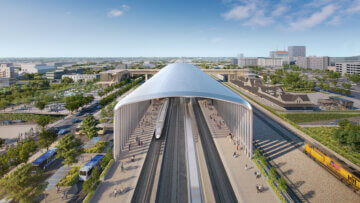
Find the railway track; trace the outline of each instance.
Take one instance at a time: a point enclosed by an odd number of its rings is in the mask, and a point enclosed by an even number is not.
[[[166,139],[166,143],[161,170],[156,199],[156,202],[162,203],[175,202],[188,202],[187,179],[186,163],[185,152],[185,144],[184,121],[184,106],[180,103],[180,99],[175,98],[174,104],[172,109],[173,113],[170,119],[169,128],[169,132]]]
[[[193,103],[193,108],[197,125],[198,126],[199,134],[203,148],[206,162],[208,169],[209,174],[216,202],[238,202],[235,194],[228,177],[217,150],[209,129],[200,108],[199,104],[197,100],[194,101],[197,101]]]
[[[155,139],[155,135],[153,136],[147,155],[145,159],[144,164],[139,177],[131,202],[135,203],[150,202],[151,197],[154,186],[154,182],[157,168],[162,146],[166,141],[165,138],[168,132],[168,126],[169,122],[165,122],[160,139]],[[168,121],[171,116],[172,112],[171,108],[167,113],[166,117],[167,121]],[[172,101],[170,98],[170,107],[172,106]]]

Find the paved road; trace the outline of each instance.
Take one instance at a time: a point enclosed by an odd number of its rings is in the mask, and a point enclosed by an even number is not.
[[[157,194],[156,202],[163,203],[174,202],[187,202],[188,199],[187,182],[186,161],[185,156],[185,145],[184,122],[184,106],[180,102],[178,98],[175,98],[173,110],[169,126],[169,133],[167,138],[161,171]]]
[[[232,187],[216,147],[210,132],[200,108],[198,101],[193,103],[193,107],[196,120],[198,127],[200,137],[204,152],[207,165],[216,202],[238,202],[238,201]]]

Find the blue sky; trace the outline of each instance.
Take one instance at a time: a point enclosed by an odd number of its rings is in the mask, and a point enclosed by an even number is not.
[[[360,55],[360,0],[279,0],[275,1],[255,0],[184,0],[180,1],[170,0],[0,0],[0,57],[80,57],[87,56],[91,57],[104,56],[112,57],[145,56],[235,56],[239,53],[243,53],[247,56],[268,56],[269,50],[281,50],[290,45],[306,45],[308,55],[329,56],[343,56]]]

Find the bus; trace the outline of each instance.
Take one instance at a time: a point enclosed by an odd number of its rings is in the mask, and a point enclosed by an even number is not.
[[[95,156],[80,169],[79,174],[79,179],[80,181],[84,181],[88,180],[91,176],[92,171],[95,167],[99,167],[101,170],[101,164],[100,166],[101,161],[104,156],[99,154]]]
[[[55,161],[56,157],[55,157],[57,149],[58,148],[54,148],[49,150],[43,154],[34,161],[33,160],[32,165],[44,170],[48,167]]]

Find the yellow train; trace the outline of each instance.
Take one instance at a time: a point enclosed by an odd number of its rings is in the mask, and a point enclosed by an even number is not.
[[[342,167],[341,165],[332,159],[321,152],[315,147],[308,144],[306,144],[305,147],[305,153],[314,158],[322,164],[332,172],[340,178],[345,180],[352,186],[357,190],[359,190],[360,188],[360,179],[355,176]]]

